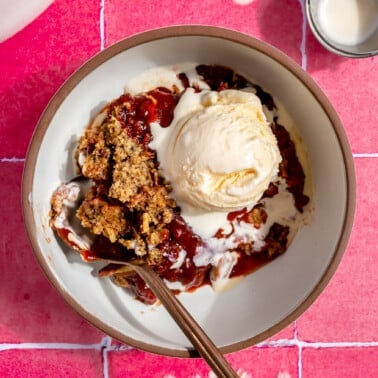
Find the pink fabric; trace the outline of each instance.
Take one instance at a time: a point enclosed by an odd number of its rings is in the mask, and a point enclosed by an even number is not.
[[[211,377],[209,369],[203,361],[156,356],[119,344],[88,324],[75,313],[52,288],[35,261],[23,227],[20,200],[20,187],[23,164],[28,144],[39,117],[51,97],[68,76],[84,62],[105,47],[129,35],[149,29],[169,25],[189,23],[217,25],[238,30],[268,42],[282,50],[305,68],[329,97],[344,123],[355,157],[358,191],[356,219],[351,239],[343,261],[328,287],[311,308],[293,324],[260,345],[226,356],[232,365],[245,377],[378,377],[378,328],[377,253],[378,203],[376,194],[378,157],[377,105],[378,101],[378,58],[355,60],[335,56],[324,49],[310,33],[303,17],[302,0],[254,0],[243,6],[232,0],[159,0],[126,1],[122,0],[82,1],[56,0],[49,8],[21,31],[0,45],[0,209],[1,217],[0,240],[0,376],[113,377]]]

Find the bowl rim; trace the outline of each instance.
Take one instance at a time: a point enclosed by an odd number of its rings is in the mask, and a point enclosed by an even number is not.
[[[62,288],[44,258],[36,237],[37,231],[33,215],[33,209],[30,199],[34,181],[35,167],[42,141],[52,119],[62,103],[77,84],[82,80],[93,70],[109,59],[122,52],[136,46],[149,42],[175,37],[206,37],[222,39],[251,48],[268,56],[284,67],[298,78],[306,88],[317,100],[329,119],[335,131],[343,157],[346,175],[346,208],[342,230],[333,255],[324,273],[315,287],[292,312],[279,322],[268,329],[251,338],[228,345],[220,347],[221,353],[229,353],[238,351],[265,340],[278,332],[291,323],[307,310],[324,289],[335,272],[344,254],[352,228],[355,209],[356,195],[356,184],[353,158],[347,137],[342,124],[333,106],[317,84],[295,61],[275,47],[252,36],[233,30],[214,26],[202,25],[181,25],[158,28],[146,31],[127,37],[106,48],[88,60],[67,79],[54,95],[43,112],[34,131],[26,156],[23,172],[21,194],[23,217],[27,235],[34,254],[42,270],[50,282],[72,309],[94,326],[113,338],[139,349],[157,354],[176,357],[199,357],[194,349],[174,349],[158,346],[126,336],[103,321],[89,313]]]

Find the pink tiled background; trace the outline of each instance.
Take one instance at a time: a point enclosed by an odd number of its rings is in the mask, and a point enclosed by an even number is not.
[[[215,25],[234,29],[256,37],[278,47],[308,71],[332,101],[344,124],[354,155],[357,178],[357,211],[351,239],[344,258],[330,284],[310,309],[295,322],[277,335],[261,344],[227,356],[231,364],[245,377],[378,377],[378,289],[377,285],[378,241],[378,198],[377,194],[378,140],[378,58],[355,60],[334,56],[322,48],[311,34],[303,15],[304,0],[190,0],[96,0],[56,0],[41,15],[19,32],[0,44],[0,273],[0,377],[184,377],[212,377],[204,361],[156,356],[115,342],[80,318],[63,300],[50,285],[36,262],[24,232],[20,201],[22,171],[28,143],[41,113],[54,93],[69,75],[90,57],[118,40],[138,32],[162,26],[189,23]]]

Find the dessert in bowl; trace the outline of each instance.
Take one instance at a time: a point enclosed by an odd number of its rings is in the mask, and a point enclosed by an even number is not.
[[[262,340],[276,332],[298,316],[314,301],[331,277],[345,249],[352,222],[354,207],[354,175],[351,154],[342,126],[330,103],[312,80],[290,59],[272,47],[240,33],[217,28],[184,26],[156,30],[131,37],[108,48],[80,68],[57,93],[42,116],[32,141],[26,162],[23,189],[25,220],[35,254],[49,279],[75,309],[93,324],[119,340],[149,351],[178,356],[190,356],[191,345],[166,312],[131,271],[95,260],[97,256],[130,259],[153,266],[204,329],[224,352],[234,351]],[[92,181],[83,198],[75,203],[80,187],[72,180],[78,173]],[[70,205],[85,232],[85,239],[69,220]]]

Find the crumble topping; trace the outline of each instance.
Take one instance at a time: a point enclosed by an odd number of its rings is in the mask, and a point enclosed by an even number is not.
[[[103,235],[113,243],[117,242],[129,249],[134,249],[138,256],[151,255],[149,259],[156,262],[159,249],[151,249],[162,241],[167,233],[166,226],[173,220],[173,210],[176,206],[175,201],[167,197],[170,190],[168,185],[164,183],[158,172],[158,164],[155,153],[127,133],[124,126],[125,119],[124,110],[133,111],[132,97],[125,97],[121,100],[117,100],[107,106],[100,114],[100,122],[95,120],[87,129],[80,140],[76,155],[80,157],[80,165],[81,173],[86,177],[93,180],[96,184],[86,195],[77,212],[77,216],[83,226],[96,235]]]

